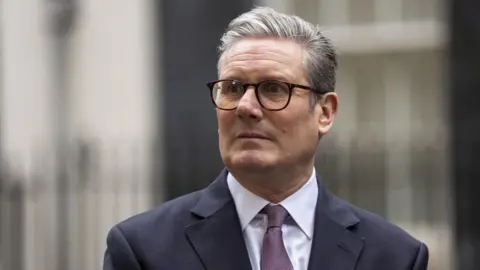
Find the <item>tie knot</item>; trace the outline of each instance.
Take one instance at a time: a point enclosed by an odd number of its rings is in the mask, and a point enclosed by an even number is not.
[[[265,206],[264,211],[266,213],[268,220],[268,228],[275,227],[280,227],[284,224],[283,223],[288,216],[289,214],[288,212],[283,206],[279,205],[269,205]]]

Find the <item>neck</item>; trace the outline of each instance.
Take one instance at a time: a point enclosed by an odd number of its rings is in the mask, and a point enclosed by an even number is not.
[[[300,189],[310,178],[313,170],[313,165],[307,168],[301,169],[291,169],[287,171],[283,170],[273,170],[266,172],[243,172],[234,170],[230,170],[230,172],[237,180],[241,185],[251,192],[273,203],[279,203]]]

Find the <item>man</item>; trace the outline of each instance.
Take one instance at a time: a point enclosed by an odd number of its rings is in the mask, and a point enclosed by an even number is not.
[[[217,114],[220,152],[226,168],[211,185],[204,189],[170,201],[148,212],[137,215],[113,227],[107,236],[107,248],[104,260],[104,270],[195,270],[199,269],[216,270],[312,270],[316,269],[351,270],[423,270],[427,268],[428,250],[426,246],[395,226],[373,214],[353,206],[328,192],[315,172],[314,160],[318,142],[331,128],[338,108],[338,98],[334,91],[337,61],[335,52],[329,40],[313,25],[297,17],[279,13],[269,8],[255,8],[232,21],[221,41],[217,80],[208,83],[212,100],[217,109]]]

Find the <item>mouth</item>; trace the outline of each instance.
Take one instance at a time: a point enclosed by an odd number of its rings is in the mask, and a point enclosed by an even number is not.
[[[267,136],[261,133],[251,132],[252,133],[248,132],[250,133],[240,133],[237,137],[237,138],[242,139],[256,139],[269,140],[271,139]]]

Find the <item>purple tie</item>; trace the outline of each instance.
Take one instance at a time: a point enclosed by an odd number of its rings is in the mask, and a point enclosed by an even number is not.
[[[281,228],[285,220],[289,215],[286,209],[285,209],[280,205],[268,205],[262,210],[267,214],[268,220],[268,226],[263,241],[261,253],[261,270],[294,270],[284,245]]]

